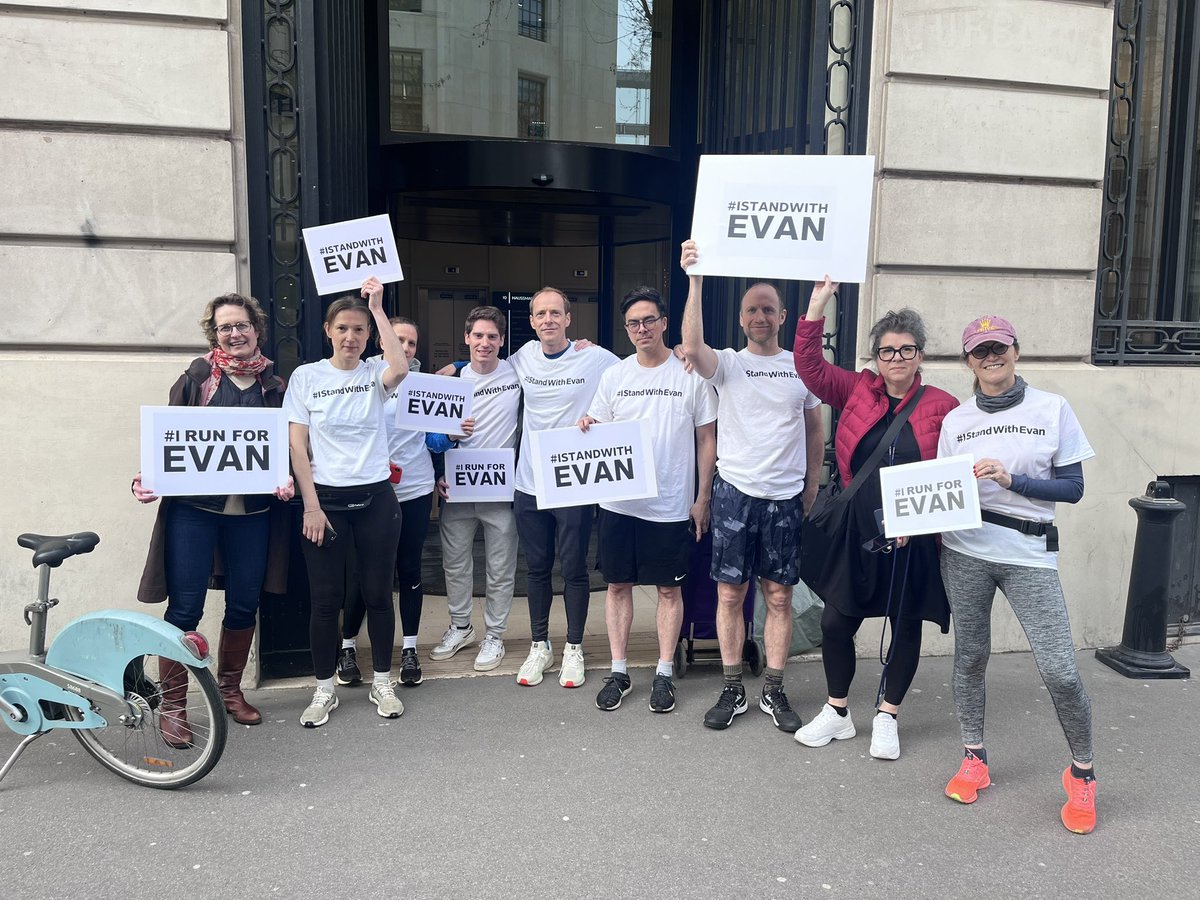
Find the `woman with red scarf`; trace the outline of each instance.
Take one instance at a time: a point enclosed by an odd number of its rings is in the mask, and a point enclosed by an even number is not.
[[[260,591],[286,591],[287,530],[277,527],[287,510],[264,495],[165,497],[159,509],[137,598],[144,602],[168,602],[164,619],[184,631],[196,629],[200,621],[215,559],[219,559],[224,585],[226,605],[218,653],[218,684],[227,710],[239,724],[260,724],[262,714],[245,699],[240,684],[254,636]],[[256,299],[229,293],[209,301],[199,322],[212,348],[209,353],[194,360],[170,389],[170,406],[282,407],[285,385],[261,350],[267,327],[266,316]],[[179,749],[190,745],[192,736],[185,713],[187,673],[180,663],[159,658],[160,728],[165,742]],[[141,503],[150,503],[160,498],[142,485],[140,472],[133,480],[130,490]],[[287,486],[276,491],[278,500],[290,500],[295,490],[290,478]]]

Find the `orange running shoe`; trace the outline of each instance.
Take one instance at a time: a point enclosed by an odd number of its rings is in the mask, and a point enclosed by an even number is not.
[[[945,795],[963,804],[973,803],[977,799],[978,791],[988,787],[991,783],[987,764],[972,754],[965,754],[958,773],[948,782],[945,791]]]
[[[1088,834],[1094,830],[1096,822],[1096,779],[1079,779],[1072,776],[1070,765],[1063,771],[1062,782],[1068,798],[1061,811],[1061,819],[1067,830],[1079,834]]]

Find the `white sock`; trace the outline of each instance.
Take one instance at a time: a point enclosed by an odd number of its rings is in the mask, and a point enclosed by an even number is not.
[[[668,677],[673,677],[673,661],[659,659],[656,669],[656,675],[664,675]]]
[[[417,646],[417,635],[405,635],[403,638],[403,649],[415,649]]]
[[[614,673],[627,674],[628,665],[627,664],[627,659],[612,659],[611,670]]]
[[[387,684],[391,682],[390,671],[383,672],[373,672],[373,685],[379,685]]]
[[[356,638],[342,638],[341,649],[356,649]]]
[[[335,693],[335,687],[334,678],[331,678],[325,679],[317,679],[317,689],[331,694]]]

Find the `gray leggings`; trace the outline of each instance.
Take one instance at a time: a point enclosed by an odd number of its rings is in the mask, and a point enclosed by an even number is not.
[[[997,563],[942,548],[941,571],[951,609],[955,635],[954,698],[963,741],[965,745],[983,744],[985,700],[985,672],[991,650],[991,611],[996,589],[1003,591],[1030,644],[1038,670],[1050,694],[1074,760],[1084,764],[1093,761],[1091,703],[1079,675],[1064,597],[1057,570]]]

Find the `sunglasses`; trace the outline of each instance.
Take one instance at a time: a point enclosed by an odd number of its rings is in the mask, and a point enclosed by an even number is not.
[[[982,360],[986,358],[990,355],[998,356],[1004,356],[1012,346],[1000,343],[986,343],[977,346],[969,352],[971,356],[978,360]]]

